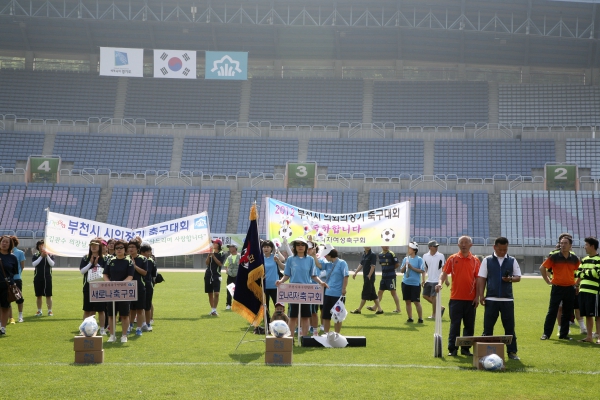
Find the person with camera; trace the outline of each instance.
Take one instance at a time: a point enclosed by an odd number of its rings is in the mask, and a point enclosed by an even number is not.
[[[493,254],[483,259],[481,263],[477,280],[477,290],[479,302],[484,308],[484,325],[483,336],[493,336],[493,331],[499,315],[500,315],[505,334],[514,336],[511,343],[506,346],[509,359],[518,360],[517,351],[517,338],[515,332],[514,303],[512,284],[521,281],[521,272],[519,264],[515,258],[507,255],[509,244],[508,238],[499,237],[495,240]],[[484,288],[486,292],[484,297]]]
[[[101,246],[101,238],[97,238],[90,241],[88,254],[83,256],[80,263],[80,272],[83,276],[83,303],[84,319],[94,315],[98,312],[98,319],[100,327],[100,335],[104,336],[106,334],[104,326],[106,305],[106,302],[91,302],[90,299],[89,275],[90,270],[96,272],[103,271],[106,265],[106,260],[102,253]],[[101,274],[98,280],[104,279]]]

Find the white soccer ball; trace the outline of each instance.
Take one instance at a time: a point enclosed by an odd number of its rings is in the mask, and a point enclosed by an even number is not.
[[[290,331],[288,326],[284,321],[280,320],[277,320],[272,322],[271,321],[270,326],[271,334],[276,337],[281,338],[290,334]]]
[[[84,336],[89,337],[94,336],[98,330],[98,324],[93,316],[86,318],[81,324],[79,328],[80,331]]]
[[[485,370],[491,371],[495,371],[500,370],[503,366],[503,361],[501,357],[500,357],[496,354],[490,354],[490,355],[483,357],[480,362],[481,362]]]
[[[392,241],[395,237],[395,233],[392,229],[388,228],[386,229],[384,229],[381,234],[381,238],[386,242],[388,242]]]
[[[279,236],[282,238],[286,238],[288,239],[292,237],[293,233],[292,234],[292,229],[288,226],[283,226],[279,231]]]

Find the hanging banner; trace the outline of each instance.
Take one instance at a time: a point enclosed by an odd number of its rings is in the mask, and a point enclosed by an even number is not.
[[[196,79],[196,51],[174,50],[154,50],[154,78],[169,78],[192,79]]]
[[[205,51],[205,79],[238,80],[247,80],[248,56],[248,52],[225,52]]]
[[[311,235],[319,242],[331,243],[336,247],[406,246],[409,242],[410,232],[410,202],[399,203],[368,211],[349,214],[328,214],[304,209],[270,198],[266,198],[267,208],[266,214],[267,222],[267,236],[270,240],[287,238],[289,242],[297,237]]]
[[[209,253],[211,249],[210,236],[208,218],[206,212],[141,228],[131,229],[66,215],[48,212],[45,237],[46,250],[51,254],[66,257],[80,257],[88,252],[89,242],[96,237],[101,237],[107,240],[111,238],[129,241],[139,235],[146,242],[152,245],[154,256],[159,257]]]
[[[143,49],[122,48],[100,47],[100,75],[111,76],[139,77],[143,77]]]

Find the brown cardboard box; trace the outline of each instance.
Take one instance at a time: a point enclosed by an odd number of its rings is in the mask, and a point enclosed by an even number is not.
[[[269,365],[292,365],[292,358],[293,352],[271,352],[267,351],[265,354],[265,363]]]
[[[103,336],[94,336],[90,337],[82,336],[74,336],[74,351],[78,352],[89,351],[99,351],[103,349]]]
[[[505,347],[504,343],[475,343],[473,347],[474,347],[473,356],[473,366],[480,370],[484,369],[482,365],[479,362],[481,358],[491,354],[497,354],[505,363],[505,357],[504,353],[505,351]],[[504,371],[504,365],[502,369]]]
[[[104,349],[99,351],[79,351],[75,352],[75,363],[103,363],[104,353]]]
[[[293,348],[293,338],[291,337],[278,338],[273,336],[266,336],[266,352],[292,352]]]

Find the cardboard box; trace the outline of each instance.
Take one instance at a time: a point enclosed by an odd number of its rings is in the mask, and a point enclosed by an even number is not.
[[[279,338],[272,336],[266,336],[266,352],[293,352],[293,337],[287,337]]]
[[[268,365],[292,365],[292,358],[293,352],[271,352],[267,351],[265,354],[265,363]]]
[[[473,353],[473,366],[480,370],[484,369],[482,365],[479,362],[481,358],[491,354],[497,354],[503,361],[505,363],[505,343],[478,343],[480,342],[474,344]],[[502,369],[503,370],[505,369],[504,365]]]
[[[99,351],[103,349],[103,336],[94,336],[90,337],[82,336],[75,336],[74,341],[74,351],[78,352],[87,351]]]
[[[99,351],[79,351],[75,352],[75,363],[103,363],[104,353],[104,349]]]

